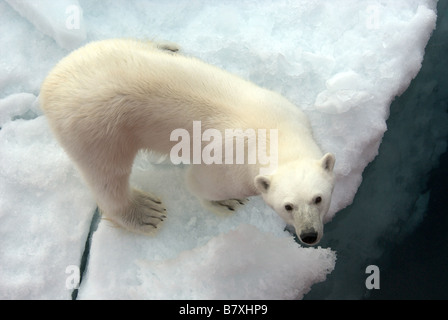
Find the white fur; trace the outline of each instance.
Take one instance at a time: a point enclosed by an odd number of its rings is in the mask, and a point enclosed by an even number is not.
[[[205,206],[215,211],[233,210],[245,202],[231,199],[241,199],[261,193],[266,202],[288,222],[294,225],[298,234],[313,226],[319,234],[318,241],[322,235],[322,219],[328,209],[332,192],[334,156],[327,154],[326,159],[314,140],[307,118],[300,110],[283,97],[197,59],[177,54],[178,47],[170,43],[159,45],[148,42],[114,39],[91,43],[75,51],[59,62],[43,83],[40,96],[41,105],[58,140],[76,164],[95,195],[99,206],[105,216],[117,224],[134,232],[151,233],[167,217],[164,207],[159,198],[129,187],[129,178],[134,158],[139,149],[149,149],[168,155],[175,142],[169,140],[174,129],[185,128],[191,135],[193,121],[201,121],[202,130],[215,129],[222,131],[235,128],[278,129],[278,169],[270,175],[260,176],[261,164],[199,164],[190,166],[187,179],[190,188],[202,201]],[[324,200],[317,206],[309,205],[310,199],[320,194]],[[285,201],[295,206],[294,212],[285,214],[284,209]]]

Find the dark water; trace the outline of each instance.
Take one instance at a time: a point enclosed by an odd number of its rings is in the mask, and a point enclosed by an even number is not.
[[[428,183],[428,187],[431,193],[424,220],[400,245],[396,245],[389,253],[390,257],[378,262],[386,266],[380,276],[380,290],[373,290],[370,296],[371,299],[448,299],[448,216],[447,212],[448,204],[447,190],[448,180],[448,152],[440,158],[440,166],[432,171]]]
[[[381,285],[379,290],[371,290],[370,299],[448,299],[448,161],[448,152],[445,151],[439,159],[439,163],[428,173],[425,192],[431,192],[423,221],[399,244],[394,246],[379,263],[383,263],[385,267],[381,274]],[[440,85],[433,90],[433,102],[426,108],[443,108],[447,113],[448,93],[447,77],[448,73],[448,4],[447,0],[440,0],[438,6],[438,15],[437,28],[427,46],[425,60],[420,74],[412,84],[410,95],[414,92],[418,94],[419,90],[430,80],[436,80]],[[448,126],[446,122],[440,125]]]
[[[446,150],[448,126],[448,1],[442,0],[438,2],[438,14],[437,27],[428,43],[422,68],[406,92],[392,103],[390,116],[387,122],[388,130],[384,137],[377,158],[364,170],[362,183],[352,205],[338,213],[334,219],[326,225],[326,232],[321,245],[336,250],[338,259],[335,270],[328,276],[327,281],[315,285],[305,299],[448,299],[448,154]],[[379,289],[367,289],[365,282],[368,276],[365,269],[370,265],[377,265],[379,270]]]

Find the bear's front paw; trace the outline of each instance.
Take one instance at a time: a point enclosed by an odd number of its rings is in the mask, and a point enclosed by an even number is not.
[[[166,217],[166,209],[160,199],[148,193],[137,190],[133,190],[133,196],[129,206],[122,216],[122,222],[125,228],[133,232],[147,234],[153,234],[160,226]]]
[[[216,201],[203,200],[202,202],[204,207],[205,207],[211,211],[219,215],[229,215],[227,214],[232,213],[235,211],[240,207],[246,204],[249,200],[247,199],[230,199],[226,200]]]

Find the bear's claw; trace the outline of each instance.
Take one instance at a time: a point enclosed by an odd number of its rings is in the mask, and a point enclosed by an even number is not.
[[[133,197],[130,205],[125,212],[122,217],[121,225],[127,229],[133,232],[145,234],[153,234],[154,232],[166,218],[166,209],[163,205],[162,201],[156,197],[150,194],[137,190],[133,190]]]
[[[226,200],[216,201],[203,200],[202,202],[204,206],[205,207],[211,211],[219,215],[226,215],[237,210],[240,207],[246,204],[249,200],[247,199],[230,199]]]

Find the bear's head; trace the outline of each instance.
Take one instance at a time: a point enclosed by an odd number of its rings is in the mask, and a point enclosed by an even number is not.
[[[302,242],[308,245],[314,245],[319,242],[323,234],[323,219],[328,211],[330,205],[334,182],[333,170],[335,162],[335,158],[332,154],[326,153],[321,160],[307,159],[297,160],[281,165],[270,175],[260,175],[256,176],[254,182],[256,187],[260,192],[265,202],[271,207],[289,224],[294,226],[297,235]]]

